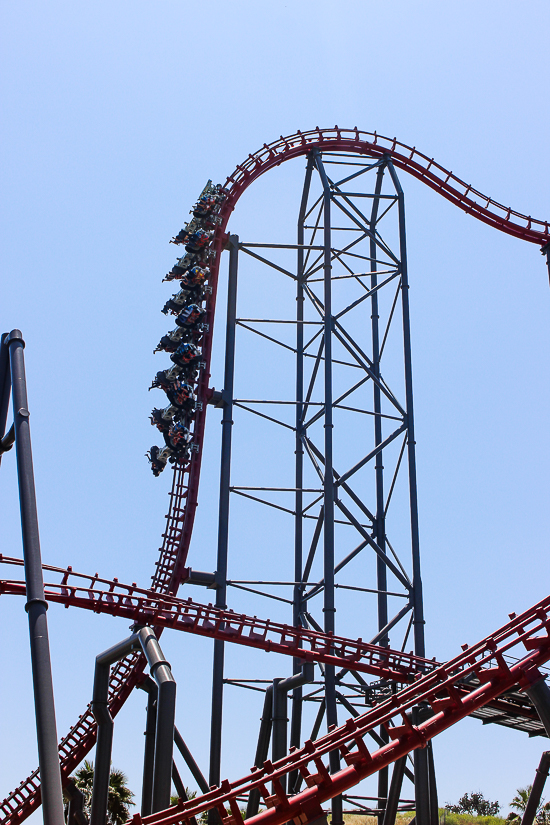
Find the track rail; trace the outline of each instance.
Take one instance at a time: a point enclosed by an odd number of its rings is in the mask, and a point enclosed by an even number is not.
[[[287,160],[304,155],[313,150],[353,154],[378,159],[388,157],[396,167],[411,174],[461,209],[500,231],[544,247],[550,240],[549,222],[532,218],[503,205],[479,192],[423,153],[392,138],[365,131],[335,127],[330,129],[315,129],[281,138],[263,147],[237,167],[225,184],[228,194],[221,211],[222,221],[213,238],[214,259],[211,265],[212,294],[207,301],[205,319],[210,328],[202,343],[202,356],[206,366],[200,373],[196,397],[202,405],[195,420],[194,438],[199,447],[187,467],[175,466],[165,531],[152,579],[152,590],[175,595],[182,580],[190,544],[197,503],[207,405],[211,392],[209,388],[211,351],[219,267],[228,220],[241,194],[263,173]],[[60,756],[64,781],[95,744],[95,723],[89,707],[60,743]],[[40,804],[40,790],[36,770],[0,804],[1,824],[21,822]],[[113,668],[110,701],[111,714],[115,715],[142,676],[144,664],[141,658],[129,657]]]
[[[61,575],[61,583],[45,583],[45,596],[48,601],[129,619],[136,624],[144,624],[159,628],[168,628],[290,656],[340,667],[403,683],[412,681],[419,673],[434,669],[437,663],[414,655],[343,637],[252,617],[192,601],[165,596],[130,585],[121,584],[118,580],[111,581],[66,570],[49,567]],[[25,581],[1,579],[0,594],[25,595]],[[23,560],[0,557],[0,563],[23,565]]]

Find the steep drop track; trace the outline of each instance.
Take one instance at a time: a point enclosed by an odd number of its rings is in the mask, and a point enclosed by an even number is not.
[[[313,151],[361,155],[377,159],[388,155],[396,167],[410,173],[467,213],[506,233],[543,247],[550,241],[549,223],[519,213],[482,194],[415,148],[373,133],[335,127],[300,132],[267,144],[237,167],[225,184],[228,194],[221,211],[221,224],[217,227],[211,246],[214,252],[210,281],[212,292],[206,306],[209,331],[204,340],[202,358],[206,365],[200,374],[197,390],[198,401],[203,403],[195,422],[194,439],[199,447],[186,467],[175,466],[166,526],[151,588],[159,594],[176,594],[184,574],[196,510],[207,404],[211,394],[209,387],[210,365],[218,273],[228,220],[241,194],[260,175],[285,161]],[[445,724],[439,727],[434,721],[440,714],[425,723],[421,733],[407,731],[382,749],[384,756],[368,755],[355,726],[373,714],[392,713],[382,705],[358,720],[350,721],[348,738],[358,745],[357,757],[351,752],[346,756],[346,744],[338,745],[331,739],[326,751],[324,742],[337,735],[335,730],[314,745],[310,744],[300,768],[310,787],[290,802],[276,795],[267,805],[277,805],[254,819],[267,818],[271,823],[287,821],[295,814],[290,811],[300,810],[309,818],[316,814],[322,801],[341,792],[368,774],[377,770],[471,711],[465,707],[466,701],[479,707],[506,689],[503,682],[517,684],[525,675],[519,663],[499,677],[498,686],[487,682],[443,715]],[[63,780],[68,777],[94,745],[96,734],[95,722],[89,707],[61,742],[59,747]],[[38,771],[34,772],[0,804],[1,823],[21,822],[40,805],[40,787]],[[115,716],[135,686],[142,680],[145,663],[141,655],[132,655],[113,667],[110,686],[110,712]],[[339,747],[349,766],[334,777],[329,777],[320,760],[321,753]],[[309,778],[307,763],[314,760],[318,773]],[[230,793],[226,800],[234,816],[237,803]],[[182,821],[182,813],[172,814],[167,822]],[[209,800],[207,805],[222,804],[221,797]],[[540,664],[550,658],[539,651]],[[420,700],[416,692],[407,708]],[[224,783],[222,790],[227,794],[233,786]],[[525,666],[535,665],[534,653]],[[198,800],[189,817],[198,812]],[[377,766],[366,772],[366,764]],[[157,813],[155,821],[162,821]],[[408,695],[402,698],[406,705]]]

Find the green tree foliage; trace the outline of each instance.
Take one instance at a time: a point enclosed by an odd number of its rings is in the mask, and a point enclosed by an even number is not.
[[[454,805],[447,803],[445,807],[453,813],[464,814],[470,814],[478,816],[497,816],[501,807],[498,801],[492,802],[484,798],[484,795],[480,792],[474,792],[470,794],[466,793],[458,800],[458,804]]]
[[[127,778],[123,771],[112,767],[110,774],[106,825],[122,825],[130,819],[130,807],[134,806],[133,800],[134,794],[127,786]],[[94,774],[94,765],[86,759],[83,764],[71,778],[84,796],[84,812],[89,819],[90,813]]]
[[[532,785],[528,785],[517,789],[515,796],[509,806],[514,808],[517,813],[511,813],[508,818],[510,821],[519,820],[524,814],[532,789]],[[536,820],[539,825],[550,825],[550,803],[546,803],[541,799],[536,812]]]

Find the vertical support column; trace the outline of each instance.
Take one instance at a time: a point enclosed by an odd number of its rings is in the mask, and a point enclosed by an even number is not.
[[[8,337],[16,443],[16,447],[27,599],[25,607],[28,614],[40,777],[44,820],[45,825],[63,825],[64,819],[53,688],[46,612],[49,605],[45,602],[34,477],[23,349],[25,345],[20,330],[13,330]]]
[[[254,765],[259,768],[267,760],[272,729],[273,695],[273,684],[266,689],[258,739]],[[260,793],[258,789],[254,789],[250,792],[246,811],[245,820],[255,816],[258,812],[260,801]]]
[[[223,609],[226,605],[230,483],[233,396],[236,318],[238,258],[238,236],[231,235],[229,239],[229,250],[230,254],[229,267],[227,313],[224,388],[222,392],[223,407],[220,488],[218,543],[216,579],[217,588],[216,597],[216,606]],[[210,785],[219,785],[221,778],[221,747],[224,661],[224,641],[214,640],[214,647],[211,730],[209,781]],[[215,822],[215,812],[209,812],[209,822]]]
[[[8,339],[8,333],[3,333],[0,340],[0,439],[2,439],[5,433],[9,405],[10,393],[11,389],[9,360]],[[2,455],[0,451],[0,462]]]
[[[304,451],[302,438],[303,434],[304,353],[304,291],[303,287],[304,267],[304,223],[314,162],[311,154],[308,159],[298,220],[297,237],[298,248],[297,257],[296,366],[295,461],[295,489],[294,581],[293,606],[293,626],[301,626],[302,600],[304,589],[301,583],[303,572],[303,461]],[[299,747],[301,743],[302,699],[302,687],[296,687],[293,692],[290,743],[290,747]],[[301,671],[301,661],[297,658],[293,658],[293,675]],[[289,777],[291,789],[297,775],[294,770]]]
[[[333,467],[332,346],[333,321],[332,316],[332,280],[331,201],[331,191],[320,153],[316,152],[315,160],[323,188],[324,264],[324,328],[323,332],[324,352],[324,471],[323,498],[324,515],[323,536],[324,560],[324,631],[330,633],[335,631],[334,562],[334,523],[335,489]],[[325,685],[327,728],[337,724],[336,688],[334,667],[327,665],[325,669]],[[343,824],[342,807],[342,797],[338,796],[332,800],[332,824],[337,825]],[[337,772],[340,767],[339,751],[330,752],[329,759],[331,773]]]
[[[388,155],[387,167],[392,179],[398,198],[401,284],[405,388],[407,419],[407,443],[411,529],[412,569],[412,589],[414,642],[415,654],[425,658],[425,650],[423,600],[420,560],[418,512],[413,396],[409,298],[404,194],[391,160]],[[426,749],[418,749],[414,751],[415,779],[416,825],[428,825],[430,818],[429,793],[428,760]]]
[[[403,324],[405,390],[407,418],[407,439],[411,532],[413,586],[412,590],[415,654],[421,657],[425,657],[423,598],[420,562],[418,508],[413,397],[409,294],[407,257],[404,194],[392,163],[388,156],[387,165],[398,196],[400,252],[401,286]]]
[[[287,727],[288,723],[287,712],[288,705],[287,692],[279,687],[280,683],[285,680],[279,678],[273,679],[272,696],[272,760],[275,762],[286,755],[287,745]],[[286,776],[280,778],[281,786],[286,792]]]
[[[385,807],[382,821],[383,825],[394,825],[395,823],[401,791],[404,773],[406,765],[407,756],[403,756],[394,763],[391,783],[389,792]],[[378,800],[379,804],[380,807],[380,800]]]
[[[169,808],[172,775],[176,698],[176,684],[172,674],[170,664],[165,658],[152,627],[143,627],[138,632],[139,641],[149,664],[151,673],[157,685],[157,703],[153,781],[152,808],[153,813]]]
[[[439,819],[438,797],[433,750],[433,741],[429,740],[427,747],[428,773],[429,803],[430,805],[430,825],[438,825]]]
[[[109,685],[110,665],[127,655],[139,645],[138,634],[134,634],[100,654],[96,657],[91,708],[97,724],[97,734],[93,784],[90,817],[90,825],[104,825],[106,821],[114,724],[109,709]]]
[[[381,450],[375,458],[375,475],[376,495],[375,538],[378,545],[385,554],[386,540],[385,523],[384,480],[383,454]],[[371,281],[371,289],[375,290],[378,284],[377,271],[377,247],[375,236],[383,178],[385,167],[383,163],[378,167],[376,178],[375,189],[371,213],[370,226],[371,235],[369,246]],[[378,632],[388,625],[387,567],[383,558],[377,555],[377,582]],[[371,297],[372,361],[374,374],[378,380],[380,376],[380,345],[378,291],[374,291]],[[382,442],[381,392],[378,384],[373,381],[374,440],[376,448]],[[378,775],[378,808],[381,812],[378,816],[378,822],[382,823],[388,796],[388,787],[389,771],[387,767],[381,770]],[[381,726],[378,733],[385,744],[389,741],[389,735],[385,727]],[[389,647],[389,637],[387,633],[380,638],[379,645]]]
[[[149,816],[152,812],[154,759],[156,727],[157,701],[157,686],[150,678],[146,689],[148,697],[146,715],[146,722],[143,771],[142,789],[141,816]]]
[[[522,820],[521,825],[533,825],[544,787],[550,768],[550,752],[547,751],[542,754],[529,797]]]
[[[546,732],[547,736],[550,737],[550,689],[543,678],[541,679],[525,691],[530,699],[533,703]]]

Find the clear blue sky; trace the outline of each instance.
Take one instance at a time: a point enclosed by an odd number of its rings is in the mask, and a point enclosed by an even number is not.
[[[550,11],[547,2],[407,2],[403,0],[297,3],[206,0],[199,5],[171,0],[91,3],[21,1],[1,4],[2,117],[2,329],[21,328],[25,336],[34,452],[44,562],[148,585],[167,508],[168,475],[154,480],[142,455],[152,442],[148,413],[155,400],[146,391],[157,365],[150,352],[167,326],[159,310],[168,296],[160,280],[175,257],[167,239],[179,229],[207,178],[220,182],[250,153],[279,135],[334,123],[377,131],[417,147],[493,198],[536,217],[549,218],[547,77]],[[429,655],[448,659],[464,641],[473,642],[548,593],[548,394],[550,293],[546,268],[537,247],[508,237],[465,215],[402,174],[407,200],[422,548]],[[545,742],[468,719],[435,741],[441,802],[477,789],[506,806],[518,786],[532,781]],[[6,668],[0,689],[0,798],[36,766],[26,618],[21,601],[0,599]],[[127,633],[125,622],[53,607],[49,610],[59,733],[64,733],[90,699],[94,656]],[[178,724],[206,772],[209,646],[205,641],[163,637],[179,686]],[[144,697],[134,695],[116,722],[114,759],[140,791]],[[233,744],[224,761],[224,775],[235,778],[251,765],[259,708],[244,709],[230,699],[227,728]],[[2,554],[21,555],[14,460],[8,455],[1,467]],[[192,566],[208,570],[213,558],[214,474],[204,481],[201,516],[190,559]],[[235,213],[229,228],[250,239],[277,214],[274,200],[265,199],[261,223],[252,195]],[[211,467],[217,450],[219,425],[213,414],[209,423]],[[221,360],[216,360],[212,383],[221,387]],[[272,179],[283,186],[293,187],[290,174]]]

